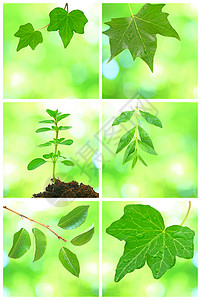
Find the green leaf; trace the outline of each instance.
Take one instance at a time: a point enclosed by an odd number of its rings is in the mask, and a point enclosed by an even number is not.
[[[35,159],[34,159],[28,164],[27,169],[29,170],[33,170],[42,165],[47,162],[43,159],[41,158],[37,158]]]
[[[144,111],[139,110],[143,118],[149,123],[158,127],[162,128],[162,124],[160,120],[155,116],[147,112],[142,112]]]
[[[48,131],[52,131],[52,129],[51,128],[43,127],[38,129],[34,132],[39,133]]]
[[[88,21],[83,12],[79,10],[74,10],[69,13],[65,10],[63,8],[59,8],[57,7],[51,11],[49,15],[50,17],[50,24],[47,29],[49,31],[59,31],[59,34],[62,40],[65,49],[67,47],[71,40],[75,31],[75,33],[83,34],[84,32],[84,27],[85,25]]]
[[[60,143],[62,145],[69,145],[73,144],[73,140],[71,139],[67,139],[69,140],[66,140]]]
[[[178,38],[176,39],[181,40],[177,32],[173,28],[170,24],[168,20],[168,14],[161,11],[166,4],[145,4],[137,14],[129,17],[118,18],[114,18],[104,24],[111,26],[110,28],[102,33],[106,34],[109,38],[111,54],[110,61],[117,55],[126,49],[128,49],[130,52],[134,61],[138,57],[145,61],[153,73],[153,61],[157,46],[157,42],[156,33],[164,36]]]
[[[14,34],[14,36],[20,38],[17,48],[17,52],[18,51],[25,47],[30,46],[32,50],[34,50],[38,44],[43,42],[43,40],[42,33],[39,31],[35,31],[33,26],[29,23],[20,26],[18,31]]]
[[[31,246],[31,240],[28,232],[23,228],[22,227],[19,231],[14,234],[13,240],[13,244],[11,249],[8,255],[11,258],[15,258],[13,259],[19,258],[25,254],[29,249]]]
[[[58,226],[66,230],[69,230],[77,228],[82,225],[85,221],[88,213],[89,205],[81,205],[83,206],[78,206],[65,216],[62,217],[59,221]]]
[[[42,144],[41,144],[36,147],[38,147],[42,148],[43,147],[51,146],[52,144],[52,142],[47,142]]]
[[[146,162],[144,161],[142,157],[138,154],[138,157],[139,159],[142,163],[143,164],[146,166],[147,166]]]
[[[94,234],[94,227],[89,230],[77,236],[71,240],[71,243],[76,246],[80,246],[85,244],[89,242],[93,236]]]
[[[151,270],[155,279],[162,277],[164,273],[175,265],[176,260],[176,256],[187,259],[193,258],[194,248],[193,241],[195,233],[190,228],[177,225],[170,226],[165,229],[164,221],[160,213],[160,212],[148,205],[136,204],[126,205],[124,209],[124,214],[121,218],[110,225],[106,230],[107,233],[122,241],[123,240],[126,242],[123,254],[119,261],[116,269],[115,280],[117,282],[121,280],[125,275],[143,267],[146,261]]]
[[[135,151],[136,141],[137,140],[135,140],[131,142],[128,146],[126,150],[124,156],[122,165],[123,164],[124,164],[129,161],[133,159],[133,155]]]
[[[129,121],[133,115],[135,111],[135,110],[131,111],[126,111],[121,113],[113,122],[112,126],[119,125],[120,123],[124,123]]]
[[[61,130],[67,130],[72,128],[72,126],[59,126],[58,129]]]
[[[137,157],[138,159],[137,155],[137,151],[135,151],[133,156],[132,169],[134,168],[137,162]]]
[[[139,140],[138,139],[138,143],[141,149],[146,152],[153,155],[157,155],[157,152],[151,147],[147,144],[142,142]]]
[[[65,118],[69,116],[71,114],[61,114],[63,115],[59,115],[57,118],[57,122],[58,122]]]
[[[33,261],[34,262],[38,260],[44,255],[46,248],[47,244],[47,240],[45,234],[40,230],[36,228],[33,228],[32,231],[34,235],[35,241],[35,253]]]
[[[118,153],[129,144],[133,137],[135,132],[135,127],[131,129],[127,132],[121,137],[117,148],[116,153]]]
[[[43,121],[39,121],[39,123],[44,123],[51,124],[55,122],[52,120],[41,120]]]
[[[51,153],[45,154],[44,153],[43,158],[48,159],[52,158],[54,154],[52,151]]]
[[[68,160],[62,160],[64,161],[59,161],[62,163],[67,166],[74,166],[74,163],[72,161]]]
[[[72,274],[77,277],[79,277],[80,269],[79,262],[76,255],[68,249],[64,247],[63,246],[60,250],[59,255],[59,259],[64,267]]]
[[[138,124],[138,130],[141,141],[147,144],[154,149],[154,147],[151,139],[147,132],[140,126]]]
[[[59,110],[52,111],[54,110],[47,109],[46,111],[51,117],[56,118],[58,111]]]

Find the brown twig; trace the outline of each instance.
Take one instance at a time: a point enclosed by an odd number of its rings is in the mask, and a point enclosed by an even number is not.
[[[64,9],[65,11],[65,8],[68,13],[68,3],[66,3]]]
[[[42,30],[49,26],[50,24],[51,23],[48,24],[45,26],[37,30],[37,31]]]
[[[55,235],[56,235],[59,240],[64,240],[62,241],[67,242],[67,240],[58,235],[56,232],[51,229],[49,225],[45,225],[28,217],[13,210],[5,206],[3,206],[3,208],[8,210],[16,214],[22,218],[25,218],[32,222],[34,222],[44,227],[50,231]]]

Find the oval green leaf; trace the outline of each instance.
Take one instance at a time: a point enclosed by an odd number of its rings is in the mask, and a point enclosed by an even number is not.
[[[77,228],[82,225],[85,221],[88,213],[89,205],[81,205],[83,206],[78,206],[65,216],[62,217],[59,221],[58,226],[66,230],[69,230]]]
[[[73,144],[73,140],[71,139],[67,139],[69,140],[66,140],[62,142],[59,143],[62,145],[69,145]]]
[[[138,143],[141,149],[146,152],[153,155],[157,155],[157,152],[151,147],[145,143],[144,143],[139,140],[138,139]]]
[[[62,114],[58,116],[57,119],[58,122],[65,118],[69,116],[71,114]]]
[[[28,251],[31,246],[31,241],[29,233],[23,228],[22,227],[19,231],[14,234],[13,240],[13,244],[11,249],[8,255],[11,258],[15,258],[13,259],[19,258],[22,256]]]
[[[54,154],[53,152],[52,152],[48,154],[44,154],[43,157],[46,159],[52,158]]]
[[[126,111],[121,113],[113,122],[112,126],[119,125],[120,123],[124,123],[129,121],[133,115],[135,111],[135,110],[131,111]]]
[[[50,146],[52,145],[52,142],[48,142],[41,144],[36,147],[42,147],[40,148]]]
[[[132,160],[135,149],[136,144],[136,140],[135,140],[131,142],[128,146],[125,152],[123,160],[123,164],[122,162],[123,165],[127,162],[131,160]]]
[[[80,246],[85,244],[90,241],[94,234],[94,227],[89,230],[77,236],[71,240],[71,243],[76,246]]]
[[[77,277],[79,277],[80,269],[79,262],[76,255],[68,249],[64,247],[63,246],[60,250],[59,255],[59,260],[60,260],[62,264],[65,268],[67,270],[72,274]]]
[[[47,109],[46,111],[51,117],[55,118],[58,112],[58,110],[52,111],[54,110]]]
[[[46,248],[47,244],[47,240],[45,234],[40,230],[36,228],[33,228],[32,231],[34,235],[35,241],[35,252],[33,262],[37,261],[38,260],[44,255]]]
[[[51,128],[43,127],[38,129],[34,132],[39,133],[48,131],[52,131],[52,129]]]
[[[147,132],[140,126],[138,124],[138,130],[141,141],[147,144],[154,149],[154,147],[151,139]]]
[[[43,121],[39,121],[39,123],[42,123],[51,124],[55,122],[52,120],[41,120]]]
[[[133,156],[132,169],[134,168],[137,162],[137,151],[135,151]]]
[[[143,118],[149,123],[158,127],[162,128],[162,124],[160,120],[155,116],[147,112],[142,112],[144,111],[139,110]]]
[[[72,126],[59,126],[59,128],[57,129],[62,130],[67,130],[72,128]]]
[[[138,157],[139,159],[142,163],[143,164],[146,166],[147,166],[146,162],[144,161],[142,157],[138,154]]]
[[[62,163],[67,166],[74,166],[74,163],[72,161],[68,160],[62,160],[64,161],[59,161]]]
[[[135,127],[131,129],[127,132],[121,137],[117,148],[116,153],[118,153],[129,144],[133,137],[135,132]]]
[[[37,158],[35,159],[34,159],[28,164],[27,169],[29,170],[33,170],[42,165],[47,162],[43,159],[41,158]]]

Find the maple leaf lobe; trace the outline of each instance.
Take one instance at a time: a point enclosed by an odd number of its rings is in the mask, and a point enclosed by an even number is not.
[[[20,26],[18,31],[14,34],[15,37],[19,37],[20,39],[17,47],[17,51],[18,51],[25,47],[30,46],[32,50],[36,50],[35,49],[38,44],[43,42],[43,38],[41,32],[39,31],[35,31],[34,28],[31,23],[26,23],[28,24],[22,25]]]

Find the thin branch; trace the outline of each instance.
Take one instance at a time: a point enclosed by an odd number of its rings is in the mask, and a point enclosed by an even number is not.
[[[46,28],[50,25],[50,23],[45,26],[37,30],[37,31],[42,30]]]
[[[65,8],[68,13],[68,3],[66,3],[64,9],[65,11]]]
[[[3,206],[3,208],[8,210],[16,214],[22,218],[25,218],[32,222],[34,222],[44,227],[50,231],[55,235],[56,235],[59,240],[61,239],[62,240],[65,242],[67,242],[67,240],[58,235],[56,232],[51,229],[49,225],[45,225],[28,217],[13,210],[5,206]]]
[[[191,206],[191,201],[189,201],[189,206],[186,214],[185,217],[180,225],[181,227],[183,225],[187,218],[190,212]]]

